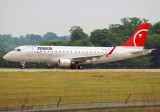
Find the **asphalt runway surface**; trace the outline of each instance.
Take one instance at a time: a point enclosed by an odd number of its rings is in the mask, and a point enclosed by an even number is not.
[[[160,72],[160,69],[84,69],[80,70],[76,69],[0,69],[0,72],[49,72],[47,71],[54,72]]]

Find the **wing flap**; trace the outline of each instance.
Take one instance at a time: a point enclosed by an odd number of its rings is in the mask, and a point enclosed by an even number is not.
[[[72,58],[72,61],[77,62],[82,62],[88,60],[90,60],[94,58],[99,58],[104,56],[104,54],[102,55],[94,55],[88,56],[84,57],[86,56]]]

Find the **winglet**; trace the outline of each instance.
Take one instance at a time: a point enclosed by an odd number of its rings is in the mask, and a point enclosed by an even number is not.
[[[110,55],[111,55],[115,48],[115,47],[107,54]]]

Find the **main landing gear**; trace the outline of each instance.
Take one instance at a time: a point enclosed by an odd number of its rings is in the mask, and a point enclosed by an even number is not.
[[[24,69],[25,67],[25,62],[21,62],[21,69]]]
[[[83,65],[78,65],[78,69],[83,69]]]
[[[76,65],[71,65],[70,68],[72,69],[76,69]]]
[[[72,69],[76,69],[76,65],[71,65],[70,68]],[[83,69],[83,65],[78,65],[78,69]]]

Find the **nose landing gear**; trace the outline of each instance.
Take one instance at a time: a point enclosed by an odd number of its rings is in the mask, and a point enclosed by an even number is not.
[[[24,69],[25,67],[25,62],[20,62],[21,64],[21,69]]]

